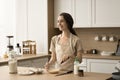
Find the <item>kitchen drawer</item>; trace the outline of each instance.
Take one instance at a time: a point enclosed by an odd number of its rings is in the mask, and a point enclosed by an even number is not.
[[[84,70],[82,71],[87,72],[87,67],[85,66],[81,66],[80,65],[79,70]]]
[[[36,59],[32,60],[32,62],[33,66],[38,67],[42,67],[40,68],[44,67],[45,63],[48,62],[48,58],[39,58],[41,59]]]
[[[118,60],[113,60],[99,59],[87,59],[87,71],[90,72],[94,72],[105,73],[109,73],[116,72],[115,65],[116,67],[116,64],[120,61]]]
[[[18,61],[18,64],[16,65],[21,66],[28,67],[32,66],[31,61],[32,60],[25,60],[23,61]]]

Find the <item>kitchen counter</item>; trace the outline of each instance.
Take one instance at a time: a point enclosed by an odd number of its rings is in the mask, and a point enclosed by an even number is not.
[[[1,79],[4,80],[105,80],[110,77],[111,77],[111,74],[107,74],[99,73],[86,72],[84,73],[84,77],[80,77],[76,75],[75,75],[72,73],[60,76],[55,76],[55,74],[51,74],[43,72],[45,73],[41,74],[36,74],[24,76],[17,74],[9,74],[9,71],[8,66],[3,66],[1,67],[0,68],[0,72],[1,70],[0,77]],[[18,72],[23,70],[25,67],[18,67]]]
[[[116,60],[120,60],[120,56],[102,56],[98,54],[83,54],[83,58],[92,59],[103,59]],[[18,56],[18,61],[26,60],[38,58],[50,57],[50,54],[38,54],[36,55],[23,55],[19,57]],[[0,58],[0,65],[5,64],[8,62],[8,58]]]
[[[113,56],[115,55],[111,56],[103,56],[99,54],[83,54],[83,58],[92,59],[105,59],[116,60],[120,60],[120,56]]]
[[[17,58],[18,61],[27,60],[40,58],[50,57],[50,54],[40,54],[32,55],[34,54],[31,54],[27,55],[22,55],[18,57]],[[0,58],[0,65],[4,65],[4,64],[8,63],[8,58]]]

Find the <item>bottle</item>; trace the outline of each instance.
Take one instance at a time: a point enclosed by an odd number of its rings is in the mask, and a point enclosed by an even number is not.
[[[74,74],[77,75],[79,70],[79,61],[77,57],[76,56],[74,63]]]
[[[16,50],[17,55],[21,55],[21,48],[19,44],[20,43],[17,43]]]
[[[9,51],[9,62],[8,60],[9,72],[11,74],[16,74],[17,72],[17,60],[15,51],[11,50],[13,51]]]

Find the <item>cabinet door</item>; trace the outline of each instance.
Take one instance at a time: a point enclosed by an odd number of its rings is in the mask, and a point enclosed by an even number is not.
[[[73,3],[73,0],[54,0],[54,27],[58,28],[57,27],[57,19],[60,13],[65,12],[70,13],[73,17],[72,13],[73,15],[73,5],[72,7]]]
[[[85,28],[86,27],[90,27],[91,25],[91,0],[74,0],[74,20],[75,22],[74,26],[75,28],[80,27],[81,29],[81,27]]]
[[[96,27],[120,27],[120,0],[93,0],[93,4],[92,2],[93,5],[92,10],[93,8],[92,13],[92,18],[93,16],[92,20],[93,22],[92,23],[93,25],[91,26]]]
[[[27,34],[28,40],[32,40],[36,41],[37,45],[36,43],[37,53],[40,52],[48,52],[47,45],[48,45],[47,42],[48,42],[47,39],[48,35],[47,31],[48,33],[47,28],[47,0],[28,0],[27,8],[27,12],[28,26],[27,24],[28,28],[28,36]]]
[[[87,68],[88,72],[93,72],[106,73],[111,73],[117,71],[115,69],[115,65],[120,61],[118,60],[110,60],[96,59],[88,59],[87,62]]]

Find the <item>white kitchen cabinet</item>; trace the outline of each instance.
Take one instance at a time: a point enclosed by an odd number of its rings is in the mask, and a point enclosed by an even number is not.
[[[82,27],[80,28],[84,27],[83,28],[87,27],[91,27],[91,0],[73,0],[74,2],[74,17],[73,15],[74,19],[74,28],[77,28]]]
[[[120,27],[120,0],[92,0],[92,26],[95,27]]]
[[[83,27],[90,27],[91,25],[91,6],[90,1],[92,0],[54,0],[54,27],[57,27],[57,21],[58,15],[62,12],[66,12],[71,14],[74,20],[74,28]]]
[[[57,18],[59,13],[64,12],[68,12],[73,16],[74,20],[74,28],[86,28],[90,27],[88,28],[99,27],[120,27],[120,8],[119,10],[120,6],[120,0],[69,0],[71,1],[65,0],[66,1],[62,0],[54,0],[54,14],[55,18],[54,19],[55,26],[56,28]]]
[[[115,65],[120,61],[118,60],[113,60],[99,59],[87,59],[87,72],[93,72],[106,73],[111,73],[117,71],[115,69]]]
[[[74,28],[85,27],[83,28],[87,27],[91,27],[91,0],[54,0],[54,27],[57,27],[57,21],[58,15],[62,12],[66,12],[71,14],[74,20]]]
[[[37,51],[35,52],[39,53],[42,52],[46,52],[47,54],[48,50],[48,25],[47,10],[48,12],[47,7],[47,0],[17,0],[16,3],[17,4],[16,7],[16,24],[17,22],[16,27],[16,42],[18,42],[22,44],[22,40],[23,41],[29,40],[36,41],[36,49]]]
[[[82,63],[79,64],[79,69],[81,69],[85,71],[83,72],[87,72],[87,60],[88,59],[84,58],[82,59]]]
[[[60,13],[64,12],[71,13],[69,14],[73,15],[73,0],[54,0],[54,27],[57,28],[57,19]]]

